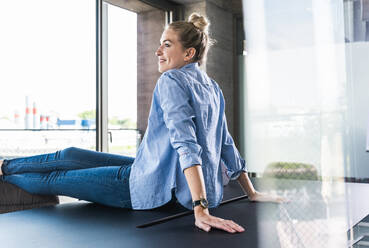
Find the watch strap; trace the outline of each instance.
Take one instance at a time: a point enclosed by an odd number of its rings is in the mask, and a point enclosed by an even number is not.
[[[200,198],[200,200],[193,201],[192,204],[192,208],[194,209],[195,207],[200,205],[201,207],[205,209],[208,208],[208,201],[204,198]]]

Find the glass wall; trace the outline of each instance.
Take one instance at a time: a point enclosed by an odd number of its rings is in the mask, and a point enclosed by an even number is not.
[[[292,200],[293,204],[281,205],[278,218],[277,230],[281,247],[346,247],[351,236],[344,232],[366,215],[367,209],[360,208],[353,201],[362,192],[359,185],[344,183],[343,178],[365,180],[369,178],[369,154],[366,150],[366,140],[369,112],[369,44],[368,5],[363,1],[345,1],[341,0],[327,1],[314,0],[292,1],[277,1],[273,0],[257,1],[243,1],[246,44],[244,55],[239,55],[239,63],[243,68],[240,73],[243,102],[241,106],[245,114],[241,122],[244,126],[241,144],[245,144],[242,151],[246,158],[250,172],[260,173],[266,180],[256,181],[257,188],[283,195]],[[260,210],[260,242],[263,243],[263,214]]]
[[[96,104],[96,75],[95,71],[96,63],[96,33],[96,11],[95,2],[86,0],[76,1],[69,0],[63,1],[48,1],[44,0],[26,1],[4,1],[0,10],[0,17],[2,38],[0,40],[0,136],[0,156],[11,157],[51,152],[71,145],[95,150],[95,141],[94,120]]]
[[[246,55],[240,58],[244,66],[244,93],[245,99],[244,108],[248,113],[244,120],[246,129],[243,137],[246,143],[244,152],[248,158],[250,171],[263,173],[269,164],[283,162],[297,162],[312,165],[320,176],[369,178],[369,154],[365,152],[365,143],[369,112],[369,75],[365,65],[369,62],[367,30],[363,28],[367,22],[360,17],[361,10],[357,10],[361,5],[355,2],[329,1],[309,1],[264,1],[256,3],[245,1]]]

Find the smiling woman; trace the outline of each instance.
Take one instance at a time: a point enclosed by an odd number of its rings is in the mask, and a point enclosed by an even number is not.
[[[218,84],[199,68],[199,64],[205,60],[207,49],[210,43],[206,30],[208,23],[205,17],[193,13],[187,22],[176,22],[169,25],[164,31],[156,54],[159,60],[158,70],[162,73],[154,89],[152,103],[146,132],[135,158],[99,152],[90,151],[72,147],[54,153],[9,160],[4,160],[0,173],[3,173],[3,180],[14,184],[33,193],[66,195],[111,206],[132,209],[154,209],[175,199],[186,208],[195,210],[195,225],[205,231],[210,231],[211,227],[221,229],[231,233],[243,232],[244,228],[232,221],[223,219],[210,215],[209,208],[218,207],[223,197],[223,179],[221,163],[225,164],[227,177],[233,180],[237,179],[251,201],[265,201],[282,202],[282,198],[263,194],[256,191],[248,177],[245,160],[241,157],[228,130],[223,93]]]
[[[193,48],[188,49],[184,49],[180,42],[179,42],[177,34],[172,29],[166,29],[163,33],[161,40],[162,40],[156,54],[159,60],[158,62],[159,72],[163,73],[168,70],[174,68],[178,69],[182,67],[190,62],[193,55]]]
[[[159,71],[164,72],[171,68],[180,68],[186,64],[193,62],[196,62],[200,65],[206,61],[207,51],[214,41],[208,37],[208,27],[210,24],[208,20],[194,13],[189,18],[189,22],[182,21],[171,23],[164,31],[161,38],[159,47],[156,52],[159,59]]]

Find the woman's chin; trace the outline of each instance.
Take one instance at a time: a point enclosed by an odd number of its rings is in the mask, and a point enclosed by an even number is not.
[[[163,73],[169,69],[162,67],[159,65],[158,70],[160,73]]]

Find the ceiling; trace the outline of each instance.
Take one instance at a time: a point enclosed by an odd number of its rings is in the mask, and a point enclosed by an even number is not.
[[[141,1],[135,0],[103,0],[106,2],[119,7],[132,11],[138,13],[148,11],[156,9],[155,8]]]

